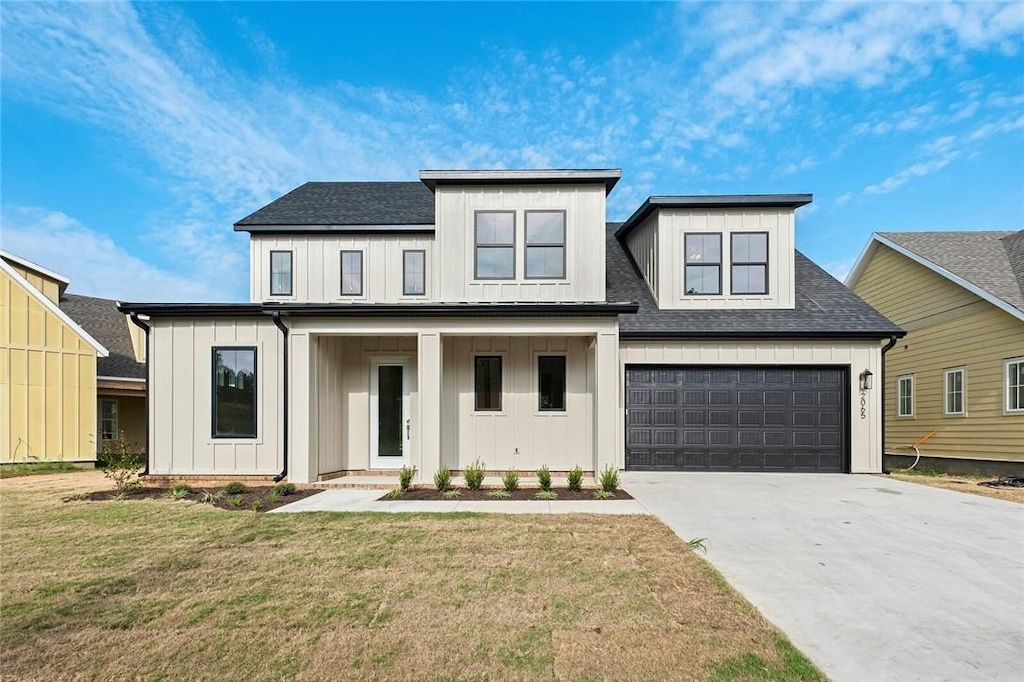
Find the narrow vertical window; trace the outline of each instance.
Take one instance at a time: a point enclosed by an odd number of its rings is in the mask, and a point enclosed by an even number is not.
[[[293,279],[293,255],[291,251],[270,251],[270,265],[271,295],[276,296],[291,296],[293,289],[292,283]]]
[[[113,440],[118,437],[119,428],[118,419],[118,401],[113,399],[102,399],[100,403],[101,412],[100,417],[100,424],[101,442]]]
[[[565,279],[565,269],[566,215],[564,211],[525,211],[526,244],[525,263],[525,278],[530,279]]]
[[[476,356],[474,360],[475,364],[474,380],[475,388],[475,411],[502,411],[502,356]]]
[[[363,251],[341,251],[341,295],[346,296],[363,296]]]
[[[412,296],[419,296],[425,294],[425,251],[421,250],[403,251],[403,295]]]
[[[686,295],[721,295],[721,234],[685,234],[685,284],[684,288]]]
[[[1006,361],[1005,365],[1006,369],[1006,410],[1012,412],[1024,412],[1024,358],[1016,358]]]
[[[946,415],[962,415],[965,411],[965,370],[961,368],[946,370],[944,379],[945,385],[944,410]]]
[[[256,420],[256,347],[214,347],[213,352],[213,403],[212,408],[213,438],[255,438],[257,433]]]
[[[914,415],[914,400],[913,377],[908,376],[898,378],[898,416],[903,417],[909,417]]]
[[[511,211],[477,211],[475,215],[474,235],[475,243],[475,270],[474,275],[476,279],[515,279],[515,214]]]
[[[563,354],[555,356],[538,356],[538,410],[543,411],[565,411],[566,407],[565,399],[566,391],[566,358]]]
[[[767,294],[768,233],[733,233],[731,237],[731,294]]]

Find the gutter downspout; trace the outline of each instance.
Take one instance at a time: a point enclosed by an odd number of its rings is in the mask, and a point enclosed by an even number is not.
[[[281,330],[283,338],[283,364],[282,379],[283,383],[282,396],[282,427],[283,443],[282,447],[283,461],[283,467],[280,473],[274,477],[273,481],[277,483],[281,481],[287,476],[288,466],[289,420],[288,416],[289,396],[289,348],[288,344],[289,328],[282,322],[280,311],[273,311],[271,315],[274,324]]]
[[[889,342],[881,349],[881,378],[880,382],[881,386],[881,441],[880,456],[884,461],[885,449],[886,411],[886,368],[885,357],[888,351],[894,347],[900,337],[895,334],[891,334]],[[887,473],[885,470],[883,465],[883,473]]]
[[[140,476],[147,476],[149,472],[150,434],[150,415],[149,411],[150,397],[150,380],[149,376],[150,364],[150,350],[149,346],[150,332],[150,325],[140,319],[137,312],[131,312],[129,315],[130,321],[143,330],[145,335],[145,366],[146,370],[144,408],[146,417],[145,424],[145,431],[146,453],[143,470]]]

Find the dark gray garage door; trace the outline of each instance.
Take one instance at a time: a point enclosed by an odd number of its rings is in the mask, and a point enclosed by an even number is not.
[[[629,366],[626,371],[626,468],[636,470],[685,470],[847,472],[847,367],[783,367]]]

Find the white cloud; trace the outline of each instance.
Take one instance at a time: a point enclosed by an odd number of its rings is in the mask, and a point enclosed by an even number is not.
[[[857,258],[854,257],[825,262],[822,267],[837,280],[844,283],[855,263]]]

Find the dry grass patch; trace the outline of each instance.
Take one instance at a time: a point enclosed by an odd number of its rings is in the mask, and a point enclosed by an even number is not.
[[[920,484],[999,499],[1020,503],[1024,503],[1024,488],[996,488],[979,485],[980,482],[993,480],[997,477],[989,476],[957,475],[946,474],[930,471],[923,471],[919,473],[904,471],[893,471],[888,476],[893,479]]]
[[[97,489],[85,474],[0,481],[0,511],[3,521],[2,603],[0,673],[5,680],[195,679],[298,680],[347,679],[606,679],[815,680],[821,674],[670,530],[651,517],[230,513],[197,503],[163,500],[93,502],[61,501],[77,491]]]

